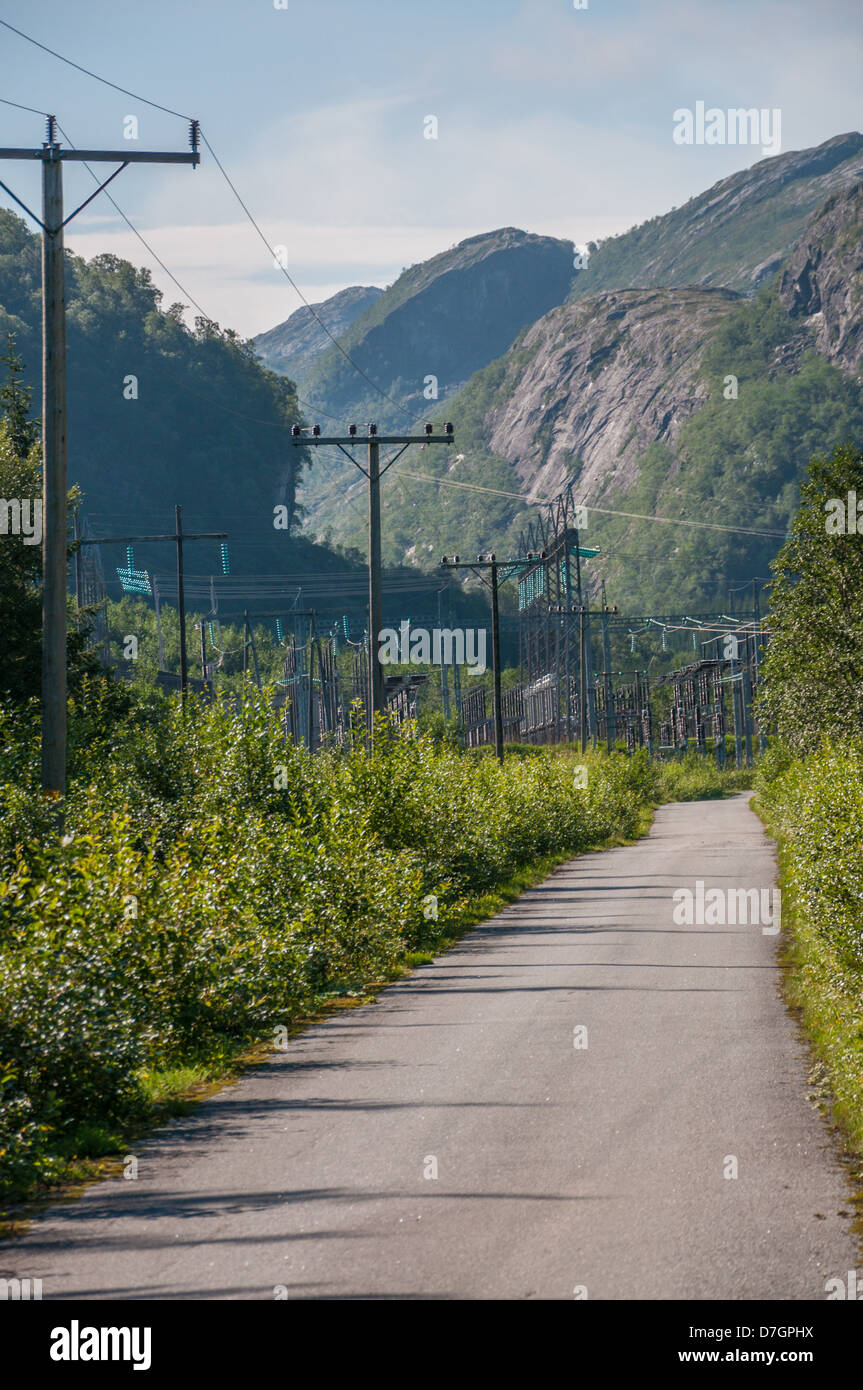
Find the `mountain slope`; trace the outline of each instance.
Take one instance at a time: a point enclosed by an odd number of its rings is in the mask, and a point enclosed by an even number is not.
[[[834,137],[816,148],[788,152],[761,161],[720,181],[679,208],[592,247],[586,271],[574,281],[573,298],[611,289],[677,285],[721,286],[749,294],[769,280],[790,251],[808,219],[833,193],[846,189],[863,178],[863,135],[853,132]]]
[[[273,527],[275,505],[294,513],[296,488],[305,452],[290,446],[290,427],[300,415],[293,383],[262,368],[250,344],[210,323],[189,331],[174,308],[165,312],[148,272],[108,254],[86,261],[67,253],[68,478],[83,492],[82,512],[97,535],[166,533],[174,527],[174,503],[182,504],[186,530],[227,531],[232,573],[339,572],[352,568],[344,558]],[[13,332],[38,413],[41,396],[41,292],[39,240],[16,215],[0,209],[0,344]],[[135,545],[135,566],[170,576],[175,562],[170,545]],[[189,574],[222,573],[218,542],[190,544],[186,561]],[[106,573],[125,562],[124,546],[103,549]]]
[[[728,290],[636,290],[607,294],[557,307],[521,334],[509,352],[474,377],[449,405],[456,432],[456,456],[439,459],[432,451],[400,469],[386,496],[387,554],[393,559],[415,558],[410,546],[420,534],[432,555],[454,549],[466,553],[492,546],[512,549],[532,498],[550,498],[576,479],[578,499],[598,500],[609,487],[630,485],[637,479],[640,458],[657,439],[672,447],[687,419],[697,410],[708,390],[699,374],[703,353],[715,330],[743,301]],[[447,478],[443,487],[422,486],[406,474],[415,470]],[[476,485],[516,494],[509,500],[454,485]]]
[[[573,277],[573,246],[568,242],[507,228],[472,238],[406,271],[350,327],[340,340],[356,364],[394,400],[386,400],[362,379],[334,346],[327,349],[304,382],[306,395],[331,414],[377,422],[384,427],[404,425],[406,419],[446,398],[475,372],[508,348],[519,331],[566,297]]]
[[[385,398],[333,346],[322,354],[303,378],[302,393],[310,412],[318,404],[322,417],[349,422],[377,421],[380,430],[403,430],[418,418],[444,421],[447,400],[478,370],[507,350],[519,331],[566,298],[574,275],[572,243],[508,228],[465,240],[453,248],[406,270],[350,327],[339,342],[366,377],[386,391]],[[358,536],[356,521],[362,506],[345,507],[346,494],[351,501],[358,475],[341,456],[317,456],[304,482],[302,502],[313,533]]]
[[[851,365],[850,339],[855,335],[860,226],[851,213],[863,172],[863,135],[850,132],[812,149],[766,159],[716,184],[680,208],[599,246],[583,271],[572,275],[570,293],[524,328],[516,341],[458,388],[463,363],[440,379],[445,416],[456,424],[460,462],[423,453],[421,473],[430,477],[450,467],[457,479],[496,490],[482,495],[389,478],[383,535],[391,557],[422,564],[450,547],[465,549],[516,540],[527,497],[552,495],[576,475],[593,501],[606,491],[635,485],[647,449],[676,449],[679,435],[708,397],[700,363],[708,343],[739,302],[775,280],[781,267],[787,267],[777,329],[759,369],[767,376],[798,372],[807,352],[816,348],[844,371]],[[526,234],[506,232],[472,239],[453,251],[409,270],[345,333],[342,343],[375,381],[411,411],[414,423],[436,416],[435,402],[422,399],[422,373],[435,372],[439,357],[456,357],[464,337],[464,308],[469,308],[470,340],[476,343],[487,327],[489,305],[477,296],[436,319],[434,301],[456,286],[460,257],[487,254],[499,238]],[[302,494],[311,530],[359,543],[362,527],[360,493],[342,463],[322,459],[304,480]],[[306,384],[311,399],[355,412],[354,418],[404,424],[332,349],[320,357]],[[844,237],[841,265],[831,250],[827,266],[813,267],[812,258],[832,238]],[[729,361],[719,383],[735,372],[734,341],[728,341]],[[831,357],[826,341],[833,333],[837,352]],[[404,476],[411,458],[398,466]]]
[[[263,364],[270,369],[293,379],[299,386],[317,358],[331,346],[332,340],[317,320],[322,321],[335,337],[341,336],[361,314],[383,294],[383,290],[375,286],[355,286],[344,289],[327,300],[309,307],[303,305],[286,320],[275,327],[256,336],[253,341]]]
[[[861,375],[861,185],[833,195],[810,219],[778,280],[751,299],[720,288],[661,288],[602,293],[560,305],[522,333],[506,354],[474,377],[447,407],[456,429],[456,456],[442,460],[429,453],[396,469],[384,502],[384,537],[388,555],[424,564],[449,550],[514,552],[533,499],[551,496],[573,481],[575,499],[590,506],[589,539],[607,552],[588,569],[608,581],[610,600],[655,603],[675,612],[681,603],[728,603],[727,583],[765,574],[797,504],[797,487],[810,457],[848,439],[863,443],[863,386]],[[671,525],[608,515],[616,511],[669,517]]]
[[[863,183],[858,183],[830,198],[812,220],[786,263],[779,286],[780,298],[792,317],[807,319],[815,333],[818,352],[846,369],[858,369],[863,359],[863,324],[860,317],[863,300]]]
[[[719,322],[733,310],[738,299],[728,290],[640,290],[600,295],[552,311],[524,334],[511,369],[500,385],[500,403],[485,415],[485,436],[491,450],[512,462],[523,485],[536,495],[553,496],[575,477],[584,496],[592,496],[613,481],[622,484],[633,480],[639,456],[655,440],[673,444],[684,422],[700,405],[706,390],[697,375],[703,349]]]

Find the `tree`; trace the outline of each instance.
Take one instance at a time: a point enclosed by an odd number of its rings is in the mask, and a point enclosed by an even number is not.
[[[835,448],[831,456],[813,458],[801,494],[801,505],[790,536],[773,562],[769,623],[770,641],[763,670],[764,688],[760,703],[763,715],[774,724],[782,740],[799,754],[813,750],[825,736],[836,738],[859,736],[863,730],[863,515],[858,535],[856,496],[863,507],[863,461],[860,450],[849,443]],[[841,508],[841,526],[833,523]]]
[[[42,467],[39,424],[29,418],[31,392],[21,379],[24,368],[15,350],[14,335],[10,334],[7,352],[0,359],[7,367],[7,377],[0,389],[0,503],[2,507],[0,541],[0,691],[24,699],[40,694],[41,682],[42,604],[41,600],[42,554],[41,535],[33,544],[33,530],[42,511]],[[68,640],[69,684],[74,690],[83,675],[98,672],[97,660],[86,648],[86,632],[71,631]],[[28,518],[31,533],[29,538],[20,522],[22,513]]]
[[[40,544],[28,544],[25,536],[11,531],[0,536],[0,683],[0,690],[27,696],[37,693],[40,686],[41,654],[41,601],[39,590],[42,566],[42,553]],[[41,507],[41,463],[38,446],[34,445],[24,458],[19,454],[14,437],[14,426],[7,416],[0,424],[0,497],[5,512],[13,502],[19,506],[24,500],[32,508],[37,498]]]
[[[16,350],[16,338],[12,331],[7,336],[7,351],[0,355],[0,362],[6,366],[7,372],[6,380],[0,388],[0,407],[5,417],[11,446],[18,458],[22,460],[27,458],[38,439],[40,432],[38,423],[30,419],[32,388],[23,382],[24,365]]]

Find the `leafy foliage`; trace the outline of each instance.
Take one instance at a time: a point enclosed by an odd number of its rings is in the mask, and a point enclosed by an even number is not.
[[[242,514],[242,535],[257,544],[257,559],[246,545],[234,549],[233,568],[260,571],[284,562],[287,533],[273,530],[273,506],[284,504],[295,518],[295,491],[305,451],[289,446],[289,427],[301,418],[294,384],[260,367],[252,344],[200,317],[192,330],[184,325],[181,304],[164,309],[149,272],[107,253],[86,261],[66,254],[69,477],[83,492],[88,512],[103,514],[103,532],[138,529],[146,533],[163,529],[176,501],[183,505],[189,522],[201,529],[223,530],[226,516]],[[40,261],[38,240],[15,214],[0,209],[0,331],[14,331],[32,383],[40,356]],[[136,559],[148,569],[165,561],[159,547],[141,547]],[[218,545],[210,543],[207,565],[218,568]],[[137,399],[130,396],[129,378],[137,381]]]
[[[0,787],[0,1025],[5,1063],[0,1104],[0,1183],[20,1193],[37,1174],[48,1178],[83,1120],[106,1126],[134,1116],[145,1102],[147,1068],[176,1064],[208,1047],[269,1036],[328,996],[392,974],[409,952],[437,947],[465,918],[469,896],[504,883],[519,867],[544,856],[570,854],[615,834],[633,835],[658,783],[645,757],[592,760],[589,791],[574,789],[573,758],[543,750],[524,760],[467,757],[429,736],[380,736],[371,752],[362,744],[312,755],[284,743],[266,693],[247,695],[244,707],[190,705],[185,718],[177,701],[88,680],[70,708],[71,749],[66,838],[57,843],[38,794],[38,710],[36,704],[0,706],[0,739],[7,779]]]
[[[822,737],[855,737],[863,721],[863,542],[858,534],[828,534],[825,506],[829,499],[840,499],[846,506],[849,490],[863,495],[863,460],[858,449],[848,444],[837,447],[830,456],[814,457],[802,493],[802,503],[790,537],[776,558],[771,596],[770,643],[764,669],[765,680],[764,711],[790,749],[802,753],[816,748]]]
[[[0,536],[0,693],[9,692],[25,699],[39,690],[41,682],[41,607],[42,545],[10,531]],[[35,526],[42,495],[42,466],[38,424],[30,419],[30,389],[22,382],[22,365],[16,350],[14,335],[10,335],[6,353],[0,359],[8,371],[0,392],[0,496],[5,506],[11,501],[27,510],[29,520]],[[81,677],[95,668],[95,659],[86,651],[84,631],[71,630],[68,641],[69,683],[74,689]]]
[[[780,843],[785,926],[791,926],[789,950],[794,969],[789,981],[791,1000],[799,1006],[819,1060],[827,1069],[836,1118],[857,1153],[863,1155],[863,853],[863,745],[858,738],[827,742],[804,758],[793,758],[784,746],[771,751],[758,772],[756,782],[761,810]]]
[[[0,535],[0,622],[4,636],[0,648],[0,690],[34,692],[39,688],[41,661],[41,600],[38,586],[42,570],[42,552],[40,544],[27,544],[23,534]],[[7,420],[0,421],[0,499],[26,499],[30,505],[42,495],[41,462],[37,445],[31,446],[23,457],[18,454]]]

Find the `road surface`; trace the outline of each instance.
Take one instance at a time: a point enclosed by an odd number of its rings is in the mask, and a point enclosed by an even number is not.
[[[253,1072],[137,1147],[138,1180],[113,1179],[92,1186],[74,1203],[55,1206],[18,1241],[0,1247],[0,1275],[43,1279],[43,1298],[288,1299],[825,1299],[825,1279],[858,1267],[849,1193],[828,1129],[807,1096],[807,1056],[778,993],[777,938],[755,925],[675,925],[672,894],[679,887],[759,888],[774,883],[774,854],[744,796],[728,800],[662,807],[649,836],[634,845],[576,858],[463,940],[460,946],[381,993],[377,1001],[314,1026]]]

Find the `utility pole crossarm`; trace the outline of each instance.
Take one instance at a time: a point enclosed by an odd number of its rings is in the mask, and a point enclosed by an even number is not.
[[[52,162],[62,161],[132,163],[177,163],[197,166],[200,162],[200,152],[151,151],[140,151],[68,150],[59,146],[44,145],[36,149],[0,148],[0,160],[32,160]]]
[[[387,436],[378,434],[366,436],[330,436],[296,435],[292,437],[292,444],[301,446],[309,445],[356,445],[361,442],[366,442],[370,439],[384,445],[401,444],[405,445],[414,444],[439,443],[452,444],[455,436],[451,433],[444,434],[398,435]]]
[[[107,537],[81,539],[78,543],[84,545],[131,544],[167,541],[176,542],[176,532],[162,535]],[[205,539],[224,540],[228,538],[228,533],[189,533],[183,532],[183,540],[200,540]]]

